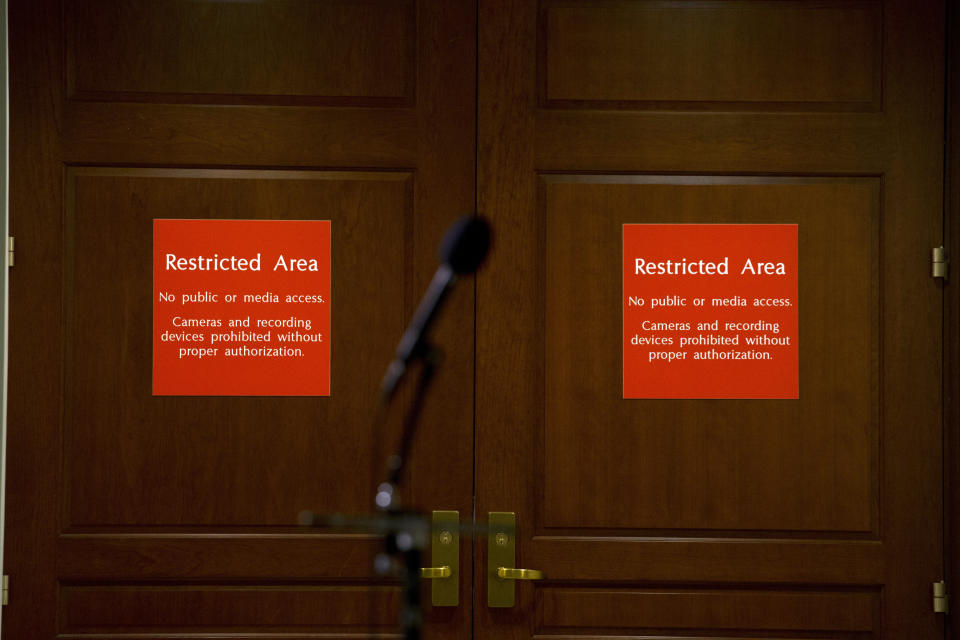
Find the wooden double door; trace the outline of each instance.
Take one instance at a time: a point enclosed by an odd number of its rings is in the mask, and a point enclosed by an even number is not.
[[[936,638],[944,626],[930,606],[931,583],[943,578],[942,284],[930,277],[930,249],[942,243],[944,5],[896,0],[787,0],[667,2],[645,0],[288,0],[242,1],[10,0],[11,224],[18,252],[11,279],[5,572],[12,580],[2,628],[7,638],[139,639],[383,637],[395,633],[400,590],[372,573],[376,536],[295,527],[300,509],[361,514],[373,508],[368,470],[385,452],[369,425],[379,378],[436,264],[436,246],[449,221],[476,208],[492,222],[495,245],[483,270],[458,284],[433,335],[446,354],[414,445],[403,498],[422,510],[457,510],[465,523],[503,510],[517,515],[517,566],[543,570],[546,580],[517,584],[514,608],[488,607],[487,540],[461,540],[458,607],[426,607],[426,634],[433,638]],[[330,219],[332,231],[331,395],[327,397],[152,396],[152,220],[157,219]],[[697,399],[697,378],[687,399],[623,399],[621,226],[628,223],[795,224],[798,230],[799,399]]]

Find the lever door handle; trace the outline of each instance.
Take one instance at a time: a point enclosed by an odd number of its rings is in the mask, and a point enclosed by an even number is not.
[[[431,580],[431,601],[434,607],[446,607],[457,606],[459,602],[460,577],[459,516],[458,511],[434,511],[432,515],[431,554],[430,567],[421,568],[420,577]]]
[[[488,512],[487,583],[487,594],[488,606],[498,608],[509,608],[515,606],[516,598],[516,580],[540,580],[546,578],[543,571],[532,569],[514,568],[517,558],[516,542],[518,537],[515,512]]]
[[[502,567],[498,567],[497,572],[497,576],[502,579],[531,580],[540,580],[545,578],[545,574],[541,570],[513,568]]]
[[[452,571],[450,566],[444,566],[440,567],[427,567],[421,568],[421,572],[420,577],[424,579],[442,579],[451,577]]]

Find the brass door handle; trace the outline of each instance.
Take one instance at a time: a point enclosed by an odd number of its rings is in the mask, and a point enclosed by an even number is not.
[[[451,577],[452,571],[450,566],[443,566],[441,567],[427,567],[421,568],[421,578],[428,579],[442,579]]]
[[[514,568],[517,558],[517,534],[516,515],[512,512],[488,512],[489,530],[487,556],[487,594],[488,606],[498,608],[508,608],[516,605],[516,580],[541,580],[546,577],[542,570]]]
[[[430,567],[420,568],[420,578],[431,579],[431,601],[434,607],[444,607],[457,606],[459,602],[460,576],[459,527],[459,515],[457,511],[434,511],[432,519],[431,550]]]
[[[524,569],[516,568],[498,567],[497,572],[497,576],[502,579],[531,580],[537,580],[544,579],[545,575],[542,571],[533,569]]]

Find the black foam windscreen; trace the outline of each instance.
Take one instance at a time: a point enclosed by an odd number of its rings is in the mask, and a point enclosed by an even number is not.
[[[473,272],[481,265],[489,249],[491,236],[490,226],[483,218],[471,216],[464,216],[453,223],[449,228],[444,237],[440,247],[440,262],[447,264],[458,274],[464,274]]]

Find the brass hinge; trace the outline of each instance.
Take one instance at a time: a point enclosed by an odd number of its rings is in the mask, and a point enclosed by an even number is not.
[[[943,580],[933,583],[933,608],[935,613],[949,614],[949,596],[947,593],[946,584]]]
[[[0,605],[8,605],[9,601],[9,575],[2,575],[2,583],[0,583]]]
[[[15,238],[12,236],[8,236],[8,267],[14,267],[15,243]]]
[[[948,271],[948,262],[945,249],[943,246],[932,248],[932,278],[938,278],[947,279]]]

